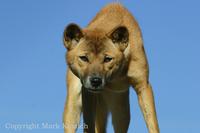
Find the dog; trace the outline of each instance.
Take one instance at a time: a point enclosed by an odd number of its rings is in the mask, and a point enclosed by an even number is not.
[[[66,58],[68,66],[67,75],[67,96],[63,118],[64,125],[69,125],[64,128],[65,133],[75,133],[78,124],[79,124],[81,112],[83,112],[84,123],[89,127],[84,129],[85,133],[106,133],[106,124],[108,113],[111,113],[112,117],[112,122],[115,133],[127,133],[130,121],[129,89],[131,85],[136,92],[141,110],[143,114],[149,133],[159,133],[159,130],[154,101],[153,92],[149,80],[149,71],[148,64],[143,44],[142,35],[138,24],[130,12],[119,3],[112,3],[105,6],[94,18],[88,25],[88,26],[82,29],[76,24],[72,23],[67,26],[64,31],[64,45],[67,50]]]

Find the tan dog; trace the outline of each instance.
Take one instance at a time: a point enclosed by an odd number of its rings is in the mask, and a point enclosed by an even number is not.
[[[129,97],[129,87],[132,86],[136,91],[141,109],[147,125],[149,133],[159,133],[158,123],[157,120],[152,89],[148,79],[149,77],[149,72],[148,65],[143,45],[142,37],[140,29],[136,21],[129,11],[121,5],[117,3],[113,3],[108,5],[102,9],[86,28],[82,29],[74,23],[67,26],[64,32],[64,44],[68,51],[66,57],[69,68],[67,74],[67,99],[64,114],[65,133],[75,133],[76,129],[75,126],[79,124],[80,115],[83,110],[84,123],[88,125],[88,129],[83,130],[86,132],[93,133],[93,132],[100,133],[106,133],[106,123],[108,112],[111,112],[112,116],[112,121],[115,133],[126,133],[128,130],[130,118]]]

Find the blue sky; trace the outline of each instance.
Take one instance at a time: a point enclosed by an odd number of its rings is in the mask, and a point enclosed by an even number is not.
[[[28,133],[63,133],[63,129],[35,129],[31,130],[25,129],[21,130],[7,129],[4,126],[9,123],[19,124],[30,123],[40,123],[44,122],[61,124],[66,93],[65,80],[66,68],[67,66],[64,59],[65,53],[65,49],[62,42],[62,34],[65,26],[73,21],[82,27],[86,26],[89,22],[102,7],[108,3],[112,2],[112,0],[101,0],[97,1],[91,0],[61,0],[57,1],[53,0],[0,0],[0,132],[7,133],[15,132]],[[193,0],[189,1],[183,0],[153,1],[131,0],[120,0],[134,15],[140,24],[143,33],[144,43],[150,66],[150,80],[154,89],[158,117],[161,133],[196,133],[200,131],[200,88],[198,83],[200,83],[200,63],[199,59],[200,55],[200,29],[199,0]],[[130,101],[131,99],[131,121],[129,129],[129,133],[135,132],[146,133],[148,132],[138,105],[135,92],[131,90]],[[108,133],[113,131],[109,118]],[[81,133],[80,129],[77,133]]]

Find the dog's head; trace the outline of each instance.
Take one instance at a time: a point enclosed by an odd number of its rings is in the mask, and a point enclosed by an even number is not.
[[[87,29],[82,30],[78,25],[74,24],[69,24],[66,28],[64,32],[64,45],[68,50],[67,55],[67,59],[68,65],[72,71],[81,81],[84,87],[85,88],[92,92],[98,92],[103,89],[107,82],[111,81],[115,74],[119,72],[121,68],[124,61],[124,51],[128,45],[129,35],[127,28],[123,26],[116,27],[114,30],[109,33],[103,33],[105,32],[98,29],[89,30]]]

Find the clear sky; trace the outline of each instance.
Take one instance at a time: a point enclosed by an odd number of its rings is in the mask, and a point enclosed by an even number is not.
[[[89,22],[102,7],[108,3],[112,2],[112,0],[51,0],[0,0],[0,133],[12,133],[16,132],[27,133],[63,133],[63,129],[28,129],[18,130],[10,129],[8,124],[24,124],[48,122],[60,125],[62,121],[62,114],[66,95],[65,78],[66,71],[65,54],[65,49],[62,42],[62,34],[65,26],[73,21],[82,27],[86,26]],[[158,117],[161,133],[198,133],[200,130],[200,89],[199,85],[200,81],[200,52],[200,7],[200,1],[196,0],[187,1],[185,0],[169,0],[165,1],[157,0],[153,1],[131,0],[120,0],[134,15],[140,24],[143,33],[144,43],[150,66],[150,80],[154,89]],[[130,99],[131,101],[131,121],[129,129],[129,133],[147,133],[147,129],[138,105],[135,92],[131,89]],[[109,118],[108,133],[113,131]],[[77,133],[81,133],[80,129]]]

